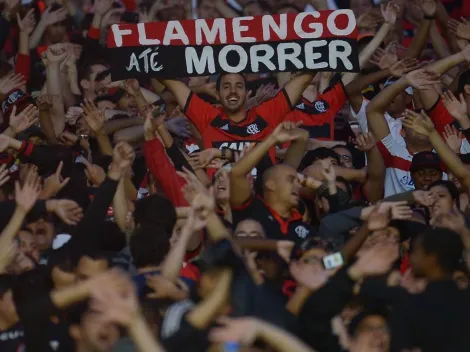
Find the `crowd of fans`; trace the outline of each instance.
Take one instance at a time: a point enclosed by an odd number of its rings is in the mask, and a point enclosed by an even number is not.
[[[295,0],[2,0],[0,22],[0,123],[0,352],[91,351],[241,351],[470,352],[470,183],[470,1],[449,0]],[[116,81],[110,72],[111,52],[106,46],[109,29],[112,24],[291,13],[351,8],[357,19],[360,73],[324,72],[288,72],[261,74],[221,74],[209,77]]]

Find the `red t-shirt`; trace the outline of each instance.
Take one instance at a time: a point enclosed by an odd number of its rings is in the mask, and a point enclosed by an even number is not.
[[[217,107],[204,101],[200,97],[193,93],[189,97],[184,110],[185,114],[200,132],[203,140],[204,148],[228,148],[232,150],[241,151],[245,145],[249,145],[253,143],[258,143],[265,139],[274,129],[278,125],[283,121],[288,113],[292,110],[292,106],[285,90],[281,90],[276,96],[260,105],[253,108],[247,111],[245,119],[239,122],[234,122],[229,119],[221,107]],[[274,162],[274,149],[270,155]]]
[[[310,137],[325,140],[334,140],[334,119],[339,110],[341,109],[347,100],[347,96],[342,82],[339,82],[323,94],[320,94],[316,100],[312,102],[302,98],[300,104],[296,106],[294,110],[286,116],[286,121],[301,122],[304,128],[309,131]]]

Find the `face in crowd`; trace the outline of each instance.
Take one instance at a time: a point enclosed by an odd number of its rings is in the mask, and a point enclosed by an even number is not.
[[[238,113],[244,108],[246,101],[247,93],[246,88],[246,84],[245,80],[243,76],[239,74],[226,74],[221,76],[217,93],[219,102],[226,111],[232,114]]]

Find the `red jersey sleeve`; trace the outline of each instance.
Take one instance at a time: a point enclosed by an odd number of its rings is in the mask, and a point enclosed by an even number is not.
[[[343,83],[341,81],[336,84],[329,90],[323,94],[319,96],[318,100],[322,100],[328,103],[330,110],[335,113],[341,109],[348,99]]]
[[[428,115],[429,115],[435,126],[437,131],[441,134],[444,132],[444,127],[452,123],[454,119],[450,114],[446,108],[441,98],[439,98],[435,105],[428,111]]]
[[[288,113],[292,111],[293,107],[285,89],[282,89],[276,96],[270,99],[258,106],[253,108],[254,112],[261,117],[266,120],[269,124],[273,125],[277,125],[281,123],[286,117]]]
[[[211,104],[204,101],[196,94],[192,92],[189,96],[183,111],[188,118],[196,127],[201,134],[214,118],[221,114],[220,110]]]
[[[172,203],[176,207],[189,206],[182,192],[185,182],[176,172],[174,166],[166,154],[164,147],[158,139],[155,139],[150,141],[146,141],[143,146],[143,150],[146,164],[155,179],[161,186],[166,196]]]
[[[16,58],[15,71],[17,73],[19,73],[23,75],[27,83],[28,80],[29,81],[31,65],[31,60],[29,55],[22,54],[18,54]]]

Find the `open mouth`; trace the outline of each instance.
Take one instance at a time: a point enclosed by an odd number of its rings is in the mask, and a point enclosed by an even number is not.
[[[223,186],[218,186],[217,189],[217,191],[224,191],[227,189]]]
[[[240,98],[236,96],[232,96],[228,98],[228,102],[231,103],[236,103],[238,102]]]

